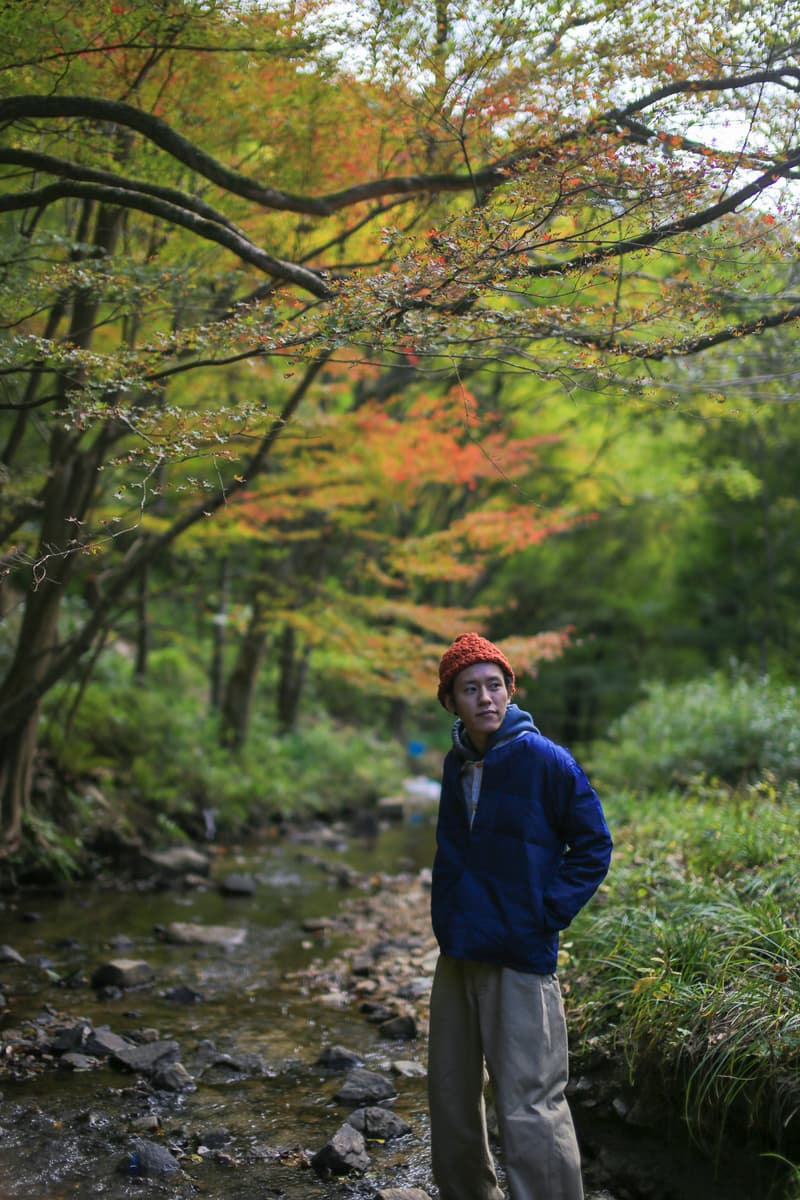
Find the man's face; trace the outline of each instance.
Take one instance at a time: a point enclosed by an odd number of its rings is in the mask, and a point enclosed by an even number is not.
[[[448,699],[448,708],[462,720],[472,743],[478,751],[483,752],[486,748],[489,738],[502,724],[510,698],[503,673],[499,666],[489,661],[472,665],[460,671],[453,682],[452,695]]]

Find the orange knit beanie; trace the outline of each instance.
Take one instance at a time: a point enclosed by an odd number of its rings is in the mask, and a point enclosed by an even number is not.
[[[491,662],[499,665],[509,678],[509,695],[513,694],[515,687],[514,671],[506,657],[498,647],[474,631],[458,636],[442,656],[439,667],[439,675],[438,700],[446,708],[445,698],[456,675],[463,669],[476,663]]]

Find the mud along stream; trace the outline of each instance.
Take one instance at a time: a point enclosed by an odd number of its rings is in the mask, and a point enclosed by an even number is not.
[[[0,1200],[146,1196],[233,1198],[373,1197],[384,1189],[419,1188],[436,1195],[430,1175],[425,1090],[427,999],[436,952],[427,921],[427,872],[433,848],[432,817],[417,812],[413,818],[369,832],[320,828],[213,855],[207,876],[161,866],[133,882],[118,878],[56,893],[25,893],[2,898],[0,913]],[[645,1137],[621,1120],[611,1101],[598,1104],[589,1082],[589,1095],[576,1098],[590,1200],[703,1196],[703,1200],[751,1196],[742,1173],[719,1180],[685,1146]],[[399,1117],[399,1130],[367,1126],[364,1156],[356,1172],[331,1171],[325,1148],[356,1108],[387,1109]],[[145,964],[152,977],[130,987],[100,982],[117,962]],[[369,1097],[345,1086],[364,1071],[388,1081],[388,1096]],[[215,934],[214,941],[197,941],[197,930]]]

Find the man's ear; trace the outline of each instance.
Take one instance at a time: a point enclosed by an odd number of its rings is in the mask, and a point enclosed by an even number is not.
[[[453,694],[449,693],[445,695],[445,706],[448,711],[452,714],[456,716],[458,715],[453,699],[452,695]]]

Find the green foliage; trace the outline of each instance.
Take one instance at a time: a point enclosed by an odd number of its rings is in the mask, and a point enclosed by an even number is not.
[[[611,799],[606,806],[615,837],[615,858],[599,904],[591,906],[570,931],[571,970],[580,970],[580,987],[573,1002],[575,1028],[609,1028],[615,1050],[623,1052],[634,1080],[680,1093],[689,1127],[698,1138],[712,1144],[726,1131],[735,1133],[757,1128],[773,1146],[780,1147],[790,1121],[795,1121],[800,1098],[797,1065],[800,1048],[800,993],[796,834],[800,817],[800,790],[795,783],[778,789],[771,780],[741,789],[723,806],[716,789]]]
[[[62,778],[74,781],[95,780],[118,814],[117,822],[149,839],[173,840],[181,831],[196,834],[204,829],[204,809],[213,810],[216,826],[223,834],[233,834],[266,821],[357,809],[396,787],[405,769],[401,746],[379,742],[372,733],[335,724],[323,714],[282,738],[262,713],[254,721],[248,745],[237,753],[220,745],[217,723],[207,715],[205,695],[197,669],[179,651],[167,650],[153,655],[153,670],[145,686],[126,679],[111,665],[103,669],[107,682],[90,682],[71,716],[68,690],[58,688],[47,708],[45,741]]]
[[[767,771],[779,782],[791,779],[800,769],[800,699],[796,687],[735,669],[676,685],[648,684],[646,697],[612,725],[607,739],[595,746],[592,765],[596,778],[605,786],[630,788],[637,792],[687,785],[696,777],[715,778],[727,784],[756,779]]]

